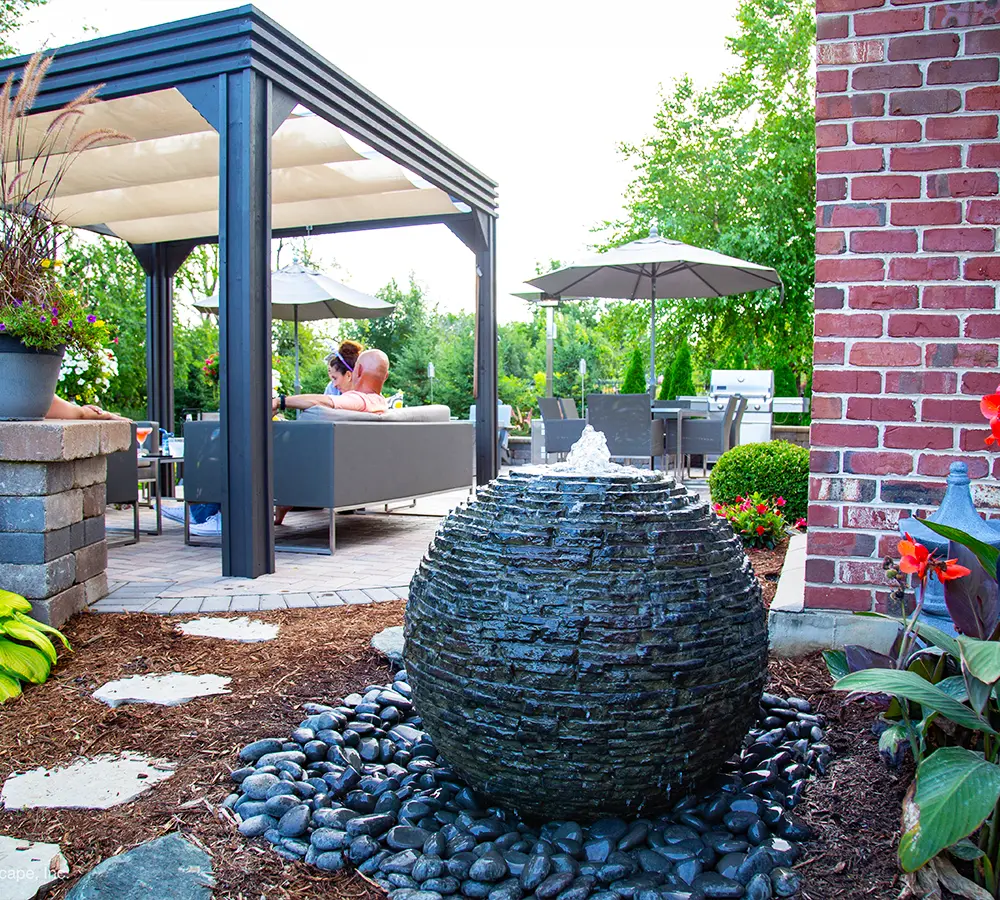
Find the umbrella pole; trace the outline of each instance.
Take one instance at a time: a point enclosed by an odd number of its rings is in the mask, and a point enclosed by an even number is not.
[[[299,348],[298,315],[296,304],[293,311],[294,321],[295,362],[295,368],[294,385],[296,392],[300,392],[301,388],[300,375]]]
[[[655,264],[651,276],[651,297],[650,320],[650,366],[649,389],[651,398],[655,399],[656,393],[656,337],[655,333],[656,317],[656,283]]]

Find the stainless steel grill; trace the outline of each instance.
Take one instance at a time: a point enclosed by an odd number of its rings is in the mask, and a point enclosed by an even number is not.
[[[774,376],[772,370],[713,370],[711,376],[709,402],[711,408],[724,409],[731,396],[739,395],[747,399],[748,404],[742,420],[739,435],[739,444],[771,441],[774,412],[790,413],[808,410],[808,401],[803,398],[775,398],[774,393]]]

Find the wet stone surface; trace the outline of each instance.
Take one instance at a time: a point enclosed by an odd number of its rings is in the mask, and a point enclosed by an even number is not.
[[[444,520],[411,583],[405,621],[406,666],[424,726],[449,764],[488,801],[533,817],[571,816],[591,821],[600,814],[649,815],[665,809],[717,772],[752,725],[765,674],[767,636],[759,586],[738,539],[707,503],[660,474],[577,475],[551,469],[500,477],[478,493],[475,501]]]
[[[712,896],[755,900],[798,895],[803,882],[793,867],[811,833],[794,811],[810,779],[825,773],[831,748],[813,737],[813,726],[822,732],[826,722],[801,701],[764,694],[740,751],[724,763],[703,789],[657,814],[627,817],[608,816],[590,823],[561,819],[540,824],[493,805],[469,786],[441,754],[408,701],[411,693],[406,672],[400,671],[393,685],[374,685],[334,706],[306,704],[307,717],[293,732],[294,738],[266,737],[242,748],[232,776],[234,790],[222,804],[239,815],[244,836],[269,843],[280,856],[331,872],[354,866],[389,892],[390,900],[588,900],[703,900]],[[362,723],[375,726],[368,735],[393,747],[388,761],[367,762],[356,752]],[[382,724],[382,713],[391,708],[400,714],[393,725]],[[777,718],[784,724],[767,728],[763,722]]]

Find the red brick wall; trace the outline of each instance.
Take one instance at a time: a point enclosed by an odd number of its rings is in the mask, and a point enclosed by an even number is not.
[[[817,0],[817,196],[815,358],[806,605],[854,610],[880,607],[881,556],[894,552],[899,515],[935,507],[943,494],[943,479],[952,460],[966,460],[973,478],[1000,477],[1000,467],[984,446],[985,424],[978,410],[978,397],[997,388],[1000,315],[995,306],[1000,256],[994,254],[1000,220],[998,114],[1000,107],[1000,4],[995,0],[954,3],[913,0]],[[1000,506],[996,487],[982,483],[973,488],[979,507]]]

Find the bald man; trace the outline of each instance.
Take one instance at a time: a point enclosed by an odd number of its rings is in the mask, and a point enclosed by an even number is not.
[[[389,370],[389,362],[385,353],[376,349],[367,349],[358,356],[352,375],[352,389],[339,395],[307,394],[287,396],[280,394],[272,402],[274,411],[289,409],[305,409],[316,406],[374,413],[384,413],[388,408],[388,403],[381,393]]]

